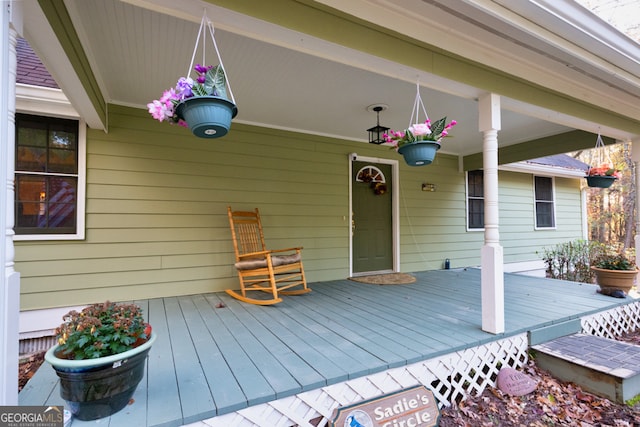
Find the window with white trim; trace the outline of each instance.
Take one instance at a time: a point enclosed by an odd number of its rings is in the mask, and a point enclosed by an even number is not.
[[[549,177],[534,176],[535,198],[535,224],[536,228],[555,228],[555,208],[554,195],[553,178]]]
[[[15,188],[15,223],[14,228],[16,240],[69,239],[84,238],[84,170],[85,134],[78,120],[66,119],[17,113],[16,117]]]
[[[469,230],[473,230],[484,229],[484,188],[483,171],[481,170],[467,171],[467,226]]]

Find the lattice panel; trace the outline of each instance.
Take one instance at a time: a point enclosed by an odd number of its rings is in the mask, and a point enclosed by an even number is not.
[[[500,368],[507,366],[514,368],[520,368],[526,364],[528,359],[528,342],[526,333],[496,341],[477,347],[453,353],[436,358],[331,385],[267,403],[250,407],[230,414],[223,415],[189,425],[189,426],[232,427],[326,427],[335,408],[356,403],[382,395],[418,385],[423,385],[432,390],[440,407],[447,406],[452,402],[464,399],[467,394],[479,394],[488,386],[494,386]]]
[[[635,302],[606,311],[597,313],[591,316],[585,317],[581,319],[582,331],[588,334],[613,339],[626,333],[640,328],[640,302]]]

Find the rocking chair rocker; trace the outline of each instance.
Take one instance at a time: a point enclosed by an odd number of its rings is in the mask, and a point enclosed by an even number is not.
[[[229,289],[225,291],[233,297],[247,303],[262,305],[272,305],[282,301],[279,295],[300,295],[312,291],[307,286],[301,258],[301,247],[273,250],[266,249],[265,241],[258,208],[253,211],[232,211],[231,207],[228,207],[228,213],[236,259],[235,267],[238,273],[240,284],[240,292]],[[260,291],[272,294],[270,299],[251,298],[247,296],[247,291]]]

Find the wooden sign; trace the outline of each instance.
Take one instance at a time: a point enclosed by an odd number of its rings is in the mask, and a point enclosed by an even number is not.
[[[353,405],[337,408],[331,422],[331,427],[430,427],[437,426],[440,414],[433,392],[424,386],[418,386],[398,392],[388,394]]]

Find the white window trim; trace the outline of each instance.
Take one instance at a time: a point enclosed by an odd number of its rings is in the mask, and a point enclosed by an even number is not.
[[[467,232],[485,232],[485,227],[479,228],[469,228],[469,196],[468,177],[469,171],[465,171],[465,227]],[[484,201],[484,196],[483,199]]]
[[[75,110],[61,90],[20,84],[16,84],[16,112],[57,118],[78,120],[78,180],[76,218],[76,234],[41,234],[13,235],[13,241],[38,241],[61,240],[85,240],[86,186],[86,123]]]
[[[557,217],[556,219],[557,204],[555,188],[555,176],[539,175],[532,175],[532,184],[533,208],[533,212],[534,230],[555,230],[557,227]],[[553,216],[553,227],[539,227],[537,223],[537,205],[535,181],[536,177],[551,178],[551,188],[553,208],[552,216]]]

